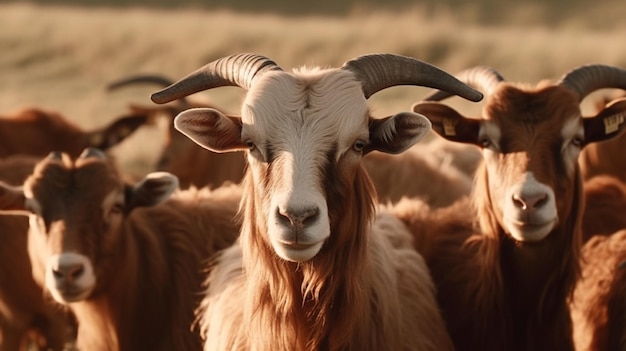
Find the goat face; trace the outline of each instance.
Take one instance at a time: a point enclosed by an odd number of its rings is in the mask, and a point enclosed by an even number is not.
[[[0,194],[0,203],[19,204],[9,209],[28,211],[30,219],[29,250],[35,279],[44,284],[54,299],[60,303],[70,303],[86,299],[95,294],[109,281],[115,278],[116,270],[114,266],[120,258],[121,228],[124,216],[137,206],[144,206],[157,203],[177,185],[174,178],[165,175],[160,182],[152,181],[151,186],[145,186],[151,182],[145,181],[134,187],[126,186],[102,152],[90,148],[74,162],[65,154],[54,153],[39,163],[22,188],[12,188],[3,184]],[[7,201],[10,197],[23,199],[21,207],[18,201]]]
[[[205,148],[220,152],[246,148],[249,167],[249,175],[254,187],[252,200],[255,204],[255,222],[267,236],[266,240],[278,256],[288,261],[303,262],[311,259],[317,255],[335,227],[346,213],[333,213],[342,209],[341,203],[351,196],[362,156],[373,150],[395,153],[405,150],[430,130],[430,122],[424,117],[410,112],[378,120],[369,118],[367,104],[360,85],[347,70],[314,70],[291,73],[280,71],[265,73],[250,89],[243,104],[241,118],[227,117],[213,109],[194,109],[183,112],[175,120],[175,127]]]
[[[478,119],[465,118],[452,109],[439,103],[427,102],[414,104],[413,111],[429,116],[437,133],[450,140],[475,144],[483,149],[485,172],[488,194],[476,194],[489,198],[500,227],[516,241],[535,242],[544,239],[571,210],[578,181],[577,159],[581,150],[586,144],[611,137],[607,131],[599,130],[598,125],[609,123],[624,110],[606,110],[592,118],[582,118],[579,103],[579,96],[564,87],[556,86],[523,87],[501,82],[488,97],[482,117]],[[614,123],[612,133],[621,129],[624,123]]]

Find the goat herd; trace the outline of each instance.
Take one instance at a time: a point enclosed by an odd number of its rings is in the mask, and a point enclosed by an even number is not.
[[[130,77],[110,85],[112,89],[148,82],[164,88],[151,96],[155,106],[131,106],[129,114],[102,129],[86,132],[54,113],[32,108],[0,121],[0,350],[77,350],[84,351],[203,350],[626,350],[626,230],[626,188],[622,145],[626,98],[600,103],[594,116],[582,116],[581,101],[591,93],[602,88],[626,89],[626,70],[606,65],[586,65],[569,70],[557,83],[542,82],[535,86],[507,82],[495,69],[478,65],[454,76],[415,58],[390,54],[369,54],[349,60],[341,68],[303,68],[285,72],[272,60],[256,54],[237,54],[218,59],[174,83],[157,76]],[[140,180],[129,180],[106,151],[160,114],[174,120],[157,169]],[[398,85],[426,86],[436,90],[408,111],[376,119],[369,114],[367,98],[380,91]],[[214,108],[187,101],[187,95],[223,86],[237,86],[247,90],[239,116],[228,116]],[[484,95],[482,116],[468,117],[440,101],[455,95],[478,103]],[[415,144],[432,130],[441,137],[427,143]]]

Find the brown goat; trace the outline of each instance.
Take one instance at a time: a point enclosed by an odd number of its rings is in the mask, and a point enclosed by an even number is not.
[[[364,159],[364,164],[376,189],[378,199],[382,202],[395,202],[404,196],[421,196],[433,207],[447,206],[462,196],[469,194],[471,187],[471,174],[480,155],[474,148],[452,147],[435,142],[430,145],[419,144],[412,147],[409,151],[399,155],[390,155],[383,153],[373,153]],[[187,109],[200,107],[211,108],[208,104],[192,102],[184,97],[170,104],[155,107],[129,104],[130,113],[151,116],[155,118],[160,115],[164,115],[170,124],[164,149],[155,169],[172,173],[178,177],[182,188],[192,185],[216,187],[226,181],[240,182],[243,177],[245,168],[245,159],[242,153],[223,153],[207,152],[173,127],[173,119],[180,113]],[[110,83],[109,89],[114,90],[136,84],[153,84],[165,87],[173,83],[167,78],[156,75],[135,75]],[[454,163],[463,158],[466,160],[459,170]],[[414,172],[420,172],[421,177],[417,180]]]
[[[204,350],[448,350],[452,347],[435,301],[432,283],[421,256],[411,247],[411,235],[397,218],[376,210],[374,189],[362,163],[363,156],[373,151],[400,153],[409,148],[430,130],[430,123],[422,115],[402,113],[382,119],[370,118],[366,99],[381,89],[401,84],[426,85],[447,89],[472,100],[481,99],[480,95],[443,71],[415,59],[394,55],[366,55],[347,62],[339,69],[302,69],[287,73],[266,57],[252,54],[240,54],[218,59],[152,96],[154,102],[163,103],[203,90],[226,85],[236,85],[248,90],[240,117],[227,116],[214,109],[190,109],[175,118],[175,127],[205,148],[215,151],[246,150],[249,167],[245,177],[242,210],[243,221],[240,242],[222,253],[214,263],[199,320],[206,338]]]
[[[29,251],[34,277],[56,301],[67,306],[75,315],[79,325],[76,345],[79,350],[201,350],[200,334],[191,330],[195,308],[200,299],[204,262],[217,250],[232,244],[238,235],[239,227],[233,219],[241,196],[240,188],[233,186],[212,191],[192,189],[170,195],[177,187],[176,177],[166,173],[151,173],[135,186],[126,185],[112,164],[98,149],[88,149],[74,161],[65,154],[54,153],[40,163],[21,189],[3,185],[0,198],[5,210],[26,211],[30,215]]]
[[[433,102],[415,103],[413,110],[429,117],[436,133],[449,140],[477,145],[483,152],[483,164],[476,172],[474,189],[471,199],[442,210],[429,212],[423,204],[400,203],[394,211],[413,228],[418,246],[426,259],[438,291],[438,299],[457,350],[573,350],[572,325],[567,303],[579,273],[579,257],[581,242],[581,222],[583,204],[582,183],[577,160],[581,149],[588,144],[616,136],[624,126],[609,109],[591,118],[582,118],[579,102],[590,92],[602,86],[626,86],[626,71],[606,66],[591,66],[577,69],[565,75],[558,84],[541,83],[536,87],[507,83],[494,69],[479,67],[463,72],[458,78],[486,93],[486,100],[481,118],[467,118],[448,106]],[[443,91],[426,100],[435,100],[450,96]]]
[[[88,131],[83,130],[58,113],[37,108],[26,108],[19,111],[0,117],[0,158],[20,154],[44,157],[53,150],[64,151],[74,157],[78,156],[86,147],[93,147],[105,150],[117,144],[130,135],[139,127],[150,122],[148,116],[141,114],[134,114],[118,118],[112,123],[102,128]]]
[[[0,117],[0,180],[13,185],[21,184],[32,171],[36,160],[55,150],[68,152],[75,157],[86,147],[91,146],[107,149],[118,144],[143,124],[149,123],[149,119],[146,115],[135,114],[118,118],[112,123],[102,128],[88,131],[83,130],[58,113],[37,108],[27,108]],[[17,254],[26,252],[26,219],[2,216],[0,220],[0,249],[6,254],[0,254],[0,266],[11,271],[0,272],[0,314],[0,350],[16,350],[13,346],[19,342],[23,344],[25,328],[36,327],[44,340],[43,349],[61,350],[68,336],[65,319],[58,316],[60,308],[49,307],[42,298],[42,290],[27,276],[20,274],[20,280],[13,280],[13,272],[30,272],[30,263],[25,255]],[[22,228],[25,234],[19,235],[15,228]]]
[[[27,250],[27,242],[28,220],[24,216],[0,215],[0,351],[32,350],[33,346],[43,350],[61,351],[67,343],[73,339],[71,319],[61,306],[46,298],[42,292],[42,287],[36,284],[32,277],[32,270]],[[26,178],[30,175],[40,158],[20,155],[0,159],[0,181],[14,185],[21,185]]]

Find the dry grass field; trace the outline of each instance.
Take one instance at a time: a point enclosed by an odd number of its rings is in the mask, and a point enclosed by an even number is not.
[[[284,68],[305,65],[337,66],[357,55],[376,52],[389,52],[413,56],[436,65],[452,73],[476,64],[493,65],[508,79],[536,82],[540,79],[555,79],[574,66],[587,63],[603,63],[626,67],[626,48],[623,44],[626,23],[617,20],[624,6],[617,1],[608,1],[577,12],[571,8],[561,16],[551,7],[532,5],[510,7],[508,11],[485,18],[486,6],[419,4],[399,10],[379,10],[358,6],[344,14],[331,16],[315,15],[254,14],[223,9],[211,10],[195,7],[181,9],[140,7],[75,7],[26,3],[0,3],[0,114],[28,104],[58,110],[83,126],[96,126],[124,112],[128,102],[150,103],[148,97],[155,87],[138,87],[107,93],[104,88],[107,82],[127,75],[139,73],[159,73],[176,79],[217,57],[239,52],[255,52],[269,56]],[[149,168],[160,145],[162,133],[158,128],[145,129],[117,149],[127,170],[138,174]],[[371,100],[373,112],[381,116],[408,107],[429,92],[425,88],[397,87],[377,94]],[[243,92],[235,87],[200,93],[196,98],[210,101],[230,111],[236,111]]]

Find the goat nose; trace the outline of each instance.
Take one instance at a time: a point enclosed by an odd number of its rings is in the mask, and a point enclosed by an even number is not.
[[[548,197],[547,193],[543,192],[535,192],[537,193],[518,194],[514,194],[512,199],[516,207],[525,210],[534,210],[542,206],[547,203]]]
[[[75,263],[66,263],[60,264],[52,269],[55,279],[59,281],[66,281],[71,282],[81,277],[85,270],[83,262],[77,262]]]
[[[282,208],[279,207],[277,211],[278,211],[278,217],[283,224],[293,227],[300,227],[305,226],[315,221],[319,215],[319,208],[315,207],[302,208],[298,209]]]

